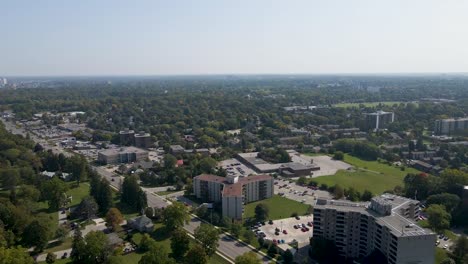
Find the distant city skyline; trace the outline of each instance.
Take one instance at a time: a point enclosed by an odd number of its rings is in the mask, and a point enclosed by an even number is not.
[[[105,0],[99,1],[86,0],[77,2],[50,0],[41,1],[9,0],[2,2],[0,54],[0,77],[21,76],[130,76],[274,74],[347,74],[468,73],[468,15],[468,2],[451,0],[446,1],[426,0],[405,1],[401,0],[385,1],[358,0],[354,1],[266,1],[159,1],[143,0],[138,2]]]

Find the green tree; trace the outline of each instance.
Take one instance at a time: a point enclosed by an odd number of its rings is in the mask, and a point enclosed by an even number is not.
[[[36,251],[42,251],[47,244],[51,238],[53,233],[50,227],[52,226],[50,221],[42,220],[34,220],[27,226],[23,233],[23,240],[24,244],[30,246],[34,246]]]
[[[41,195],[44,200],[48,201],[49,207],[52,210],[57,210],[62,207],[67,203],[67,199],[66,192],[68,190],[68,186],[61,180],[56,177],[49,180],[44,182],[41,187]]]
[[[451,258],[457,263],[467,263],[468,257],[468,240],[467,236],[463,235],[457,239],[452,247],[453,249],[449,256]]]
[[[196,244],[187,252],[184,263],[187,264],[207,264],[208,262],[208,257],[205,251],[200,245]]]
[[[108,259],[111,254],[112,250],[109,244],[108,238],[106,236],[103,232],[91,231],[86,235],[84,239],[85,243],[85,248],[84,253],[85,259],[84,263],[104,263]]]
[[[251,244],[251,243],[255,237],[255,233],[250,230],[245,230],[243,236],[244,234],[244,241],[245,241],[250,244]]]
[[[74,264],[75,263],[83,263],[86,254],[85,249],[86,245],[81,232],[80,228],[76,228],[74,232],[74,234],[72,244],[72,250],[70,254],[70,257]]]
[[[122,202],[128,205],[138,212],[147,207],[147,200],[145,192],[141,189],[135,176],[129,176],[124,179],[121,190],[122,191],[121,196],[121,202]]]
[[[344,197],[344,190],[341,186],[337,184],[337,185],[334,186],[334,192],[333,192],[335,200],[336,199],[340,199]]]
[[[449,258],[447,258],[443,260],[439,263],[442,264],[456,264],[456,263],[453,259]]]
[[[235,260],[235,264],[261,264],[261,262],[260,260],[254,252],[248,251],[250,252],[247,252],[242,255],[236,257]]]
[[[164,168],[169,169],[173,169],[175,166],[177,162],[177,158],[170,154],[165,154],[163,158],[164,162]]]
[[[239,237],[241,234],[242,229],[242,225],[238,223],[234,223],[231,225],[230,232],[234,237],[239,238]]]
[[[98,206],[93,197],[89,196],[82,199],[82,200],[75,210],[73,210],[72,215],[73,218],[90,219],[96,215],[98,211]]]
[[[99,211],[100,213],[104,213],[106,212],[112,207],[113,203],[112,191],[108,181],[104,178],[103,177],[99,183],[99,190],[97,194],[92,196],[96,199],[96,201],[99,207]]]
[[[296,183],[301,186],[305,185],[307,182],[307,181],[306,177],[303,176],[299,177],[299,178]]]
[[[173,258],[169,258],[166,248],[161,245],[157,244],[152,244],[147,253],[142,257],[138,263],[141,264],[174,264],[176,263]]]
[[[180,228],[179,228],[174,231],[172,235],[171,242],[172,255],[177,259],[181,259],[189,249],[190,243],[190,238],[185,231]]]
[[[68,236],[70,231],[68,227],[62,225],[58,227],[55,233],[55,236],[58,241],[62,243],[66,240]]]
[[[195,229],[194,234],[195,239],[197,239],[202,245],[205,251],[208,256],[212,256],[215,253],[218,246],[219,235],[219,231],[213,226],[209,224],[205,224],[203,223]]]
[[[427,209],[426,212],[428,216],[428,222],[432,229],[434,229],[436,232],[440,232],[448,228],[449,228],[450,224],[451,217],[449,213],[448,214],[443,205],[442,205],[432,204],[434,205],[430,205]]]
[[[211,174],[215,172],[216,164],[217,166],[217,161],[210,157],[206,157],[202,159],[201,159],[199,164],[201,172]]]
[[[28,254],[26,250],[20,247],[14,248],[10,248],[0,247],[0,263],[5,264],[33,264],[34,262],[33,258]]]
[[[266,204],[262,203],[260,203],[255,207],[254,212],[255,210],[255,219],[258,221],[264,221],[268,218],[269,214],[269,208]]]
[[[116,208],[110,208],[106,215],[106,221],[108,225],[113,229],[111,230],[118,230],[120,229],[120,225],[124,220],[124,218],[120,211]]]
[[[294,257],[292,253],[289,249],[285,251],[282,255],[283,259],[283,263],[285,264],[289,264],[293,263],[293,261]]]
[[[50,264],[55,262],[56,260],[56,255],[54,253],[50,252],[48,253],[47,254],[46,259],[46,263]]]
[[[166,208],[163,212],[163,221],[168,231],[169,230],[174,230],[179,227],[181,227],[186,223],[188,223],[190,216],[185,205],[181,203],[177,202],[174,202],[174,203],[166,207]]]
[[[370,192],[370,191],[366,189],[366,191],[365,189],[361,196],[361,200],[364,201],[369,201],[371,200],[373,196],[372,192]]]
[[[338,160],[343,160],[344,158],[344,153],[341,151],[336,151],[334,154],[333,159]]]
[[[437,204],[444,205],[448,213],[449,212],[450,212],[457,207],[460,202],[460,198],[457,195],[448,193],[440,193],[442,194],[430,195],[427,199],[427,205]]]
[[[278,255],[278,250],[277,246],[272,243],[271,243],[268,248],[267,251],[268,256],[272,257],[272,258],[276,256],[277,253]]]

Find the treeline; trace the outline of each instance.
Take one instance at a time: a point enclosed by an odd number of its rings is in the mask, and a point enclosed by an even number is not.
[[[50,240],[55,239],[59,241],[64,241],[69,231],[65,226],[57,227],[57,223],[50,213],[57,213],[58,209],[67,206],[68,200],[66,195],[69,185],[56,176],[49,178],[39,173],[44,170],[69,172],[78,183],[87,176],[88,169],[87,164],[79,158],[68,158],[45,151],[26,137],[9,133],[1,124],[0,130],[0,258],[8,263],[13,257],[22,263],[30,263],[34,262],[23,247],[33,247],[34,253],[41,252],[47,245]],[[44,207],[45,202],[49,208]]]
[[[404,187],[402,191],[402,194],[410,198],[414,198],[420,200],[427,200],[428,205],[435,204],[442,205],[450,216],[448,223],[451,225],[464,226],[468,226],[468,219],[466,216],[468,213],[468,206],[462,202],[464,187],[468,185],[468,173],[460,170],[452,169],[447,169],[438,176],[433,176],[425,173],[415,174],[408,174],[404,179]]]
[[[341,151],[347,153],[365,160],[377,160],[381,156],[381,152],[377,145],[366,141],[360,141],[349,139],[340,139],[333,142],[333,146],[335,150]]]

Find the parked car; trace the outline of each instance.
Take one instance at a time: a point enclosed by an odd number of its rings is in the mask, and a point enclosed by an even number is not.
[[[284,229],[283,232],[283,234],[288,234],[287,230]]]
[[[297,220],[300,220],[300,217],[299,216],[295,216],[296,221]]]

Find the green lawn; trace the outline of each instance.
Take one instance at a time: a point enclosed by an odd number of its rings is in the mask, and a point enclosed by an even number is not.
[[[268,199],[263,200],[247,204],[245,207],[245,212],[244,214],[246,218],[250,218],[254,217],[255,213],[254,214],[255,206],[261,203],[266,204],[269,209],[269,219],[274,220],[278,219],[287,218],[291,216],[295,212],[301,215],[306,215],[309,205],[303,204],[299,202],[295,201],[276,195]]]
[[[347,154],[345,154],[344,161],[354,166],[356,168],[352,171],[346,170],[340,170],[334,175],[317,177],[312,180],[320,184],[327,184],[328,186],[332,186],[338,184],[346,188],[352,187],[361,192],[367,189],[368,190],[375,194],[380,194],[387,190],[391,190],[398,185],[403,186],[403,178],[409,173],[417,173],[418,171],[412,168],[407,168],[402,172],[400,168],[375,161],[365,161]]]
[[[379,104],[387,106],[394,106],[392,105],[397,104],[403,103],[405,104],[409,102],[395,101],[390,101],[388,102],[372,102],[354,103],[344,103],[334,104],[333,107],[350,108],[355,107],[359,107],[362,105],[364,105],[364,107],[375,107],[379,105]]]
[[[437,247],[436,246],[435,257],[435,263],[438,264],[442,262],[442,261],[448,257],[447,255],[447,251],[441,248]]]
[[[84,197],[89,196],[89,194],[90,188],[89,183],[82,183],[77,187],[75,183],[76,182],[70,182],[69,184],[68,182],[69,188],[70,189],[66,192],[68,196],[72,196],[72,200],[70,204],[70,208],[71,207],[78,205]]]
[[[157,195],[162,196],[168,195],[176,192],[180,192],[178,191],[163,191],[159,192],[156,192]]]

